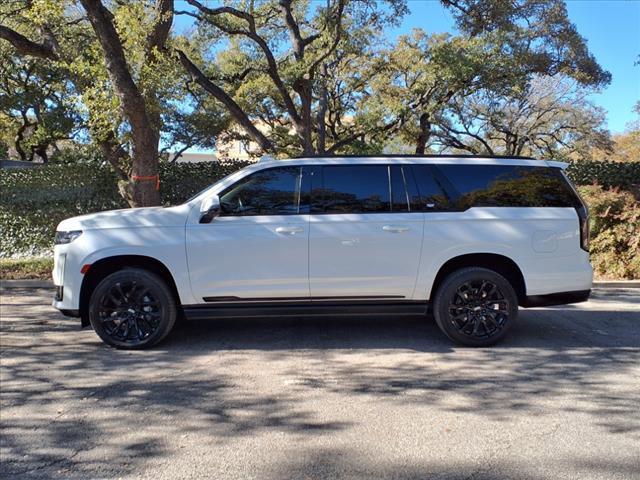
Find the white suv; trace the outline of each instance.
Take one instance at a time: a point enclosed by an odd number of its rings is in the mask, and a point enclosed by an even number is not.
[[[588,251],[587,209],[563,173],[564,163],[518,158],[496,158],[387,156],[373,157],[307,158],[260,162],[230,175],[179,206],[110,211],[67,219],[57,227],[53,279],[57,287],[54,306],[68,315],[81,317],[83,326],[91,324],[102,340],[117,348],[144,348],[157,343],[169,333],[177,318],[204,318],[237,315],[260,316],[381,313],[433,314],[438,325],[450,339],[468,346],[485,346],[500,340],[515,322],[519,307],[581,302],[588,299],[593,281]]]

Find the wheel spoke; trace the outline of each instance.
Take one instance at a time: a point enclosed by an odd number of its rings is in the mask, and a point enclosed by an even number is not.
[[[508,319],[509,303],[504,297],[498,286],[492,280],[482,279],[465,282],[459,285],[448,306],[449,320],[459,333],[469,337],[482,338],[491,337],[499,332]]]
[[[133,280],[129,282],[118,282],[112,285],[99,302],[100,308],[97,315],[104,327],[104,332],[115,340],[129,344],[134,345],[143,341],[153,334],[160,325],[162,316],[162,305],[153,294],[153,288],[139,281]]]

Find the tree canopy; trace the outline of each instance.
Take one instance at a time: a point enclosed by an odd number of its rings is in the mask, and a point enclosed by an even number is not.
[[[385,29],[400,24],[409,7],[405,0],[323,0],[225,0],[215,4],[201,0],[185,0],[175,5],[173,0],[13,0],[0,3],[0,147],[22,159],[45,159],[66,144],[94,144],[118,174],[121,194],[134,206],[158,204],[157,179],[160,158],[175,159],[180,152],[192,147],[215,148],[222,142],[235,139],[247,142],[256,156],[265,152],[281,156],[304,154],[376,153],[390,150],[420,153],[440,150],[570,157],[610,151],[613,145],[604,126],[604,112],[589,101],[589,94],[609,84],[611,77],[588,50],[586,42],[569,19],[563,0],[440,0],[452,14],[459,30],[454,34],[434,34],[418,29],[391,42],[385,36]],[[193,28],[178,32],[172,29],[176,15],[193,22]]]

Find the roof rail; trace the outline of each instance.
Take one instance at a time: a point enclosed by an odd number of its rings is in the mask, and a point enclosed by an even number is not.
[[[313,154],[309,155],[301,155],[293,157],[298,159],[307,158],[485,158],[508,159],[516,159],[537,160],[533,157],[528,156],[506,155],[494,155],[472,154],[426,154],[424,155],[416,154],[345,154]]]

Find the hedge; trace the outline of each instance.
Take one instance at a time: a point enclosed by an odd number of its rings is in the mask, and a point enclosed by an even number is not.
[[[87,164],[61,164],[28,169],[0,169],[0,239],[1,243],[0,257],[49,255],[55,228],[60,221],[69,217],[104,210],[128,207],[117,191],[115,175],[110,168]],[[219,163],[162,163],[160,169],[161,184],[160,191],[163,205],[171,205],[181,203],[200,190],[248,163],[241,161],[228,161]],[[627,189],[640,183],[640,163],[586,162],[576,162],[569,167],[568,174],[577,184],[586,185],[596,183],[606,187],[618,187]]]
[[[604,161],[583,161],[571,163],[567,169],[567,173],[574,183],[578,185],[588,185],[597,184],[606,188],[615,187],[625,189],[630,189],[640,185],[640,161],[627,163]]]
[[[31,256],[50,255],[53,237],[57,224],[65,218],[105,210],[124,208],[128,206],[118,193],[116,176],[110,168],[86,164],[64,165],[51,165],[28,169],[0,169],[0,257]],[[160,191],[163,204],[168,206],[181,203],[194,194],[223,177],[247,165],[247,162],[234,161],[217,163],[184,163],[178,164],[162,163],[160,169]]]

